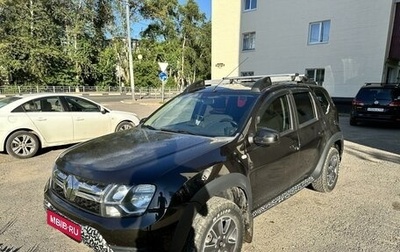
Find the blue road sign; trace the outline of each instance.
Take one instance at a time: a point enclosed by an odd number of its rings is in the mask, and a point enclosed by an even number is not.
[[[166,81],[168,79],[168,75],[164,72],[161,72],[159,75],[159,79],[162,81]]]

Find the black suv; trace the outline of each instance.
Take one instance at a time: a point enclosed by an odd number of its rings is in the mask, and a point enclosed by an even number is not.
[[[343,137],[339,126],[336,108],[325,89],[314,84],[303,83],[304,79],[297,75],[289,76],[267,76],[230,78],[216,85],[205,85],[204,81],[192,84],[182,93],[161,107],[134,129],[111,134],[73,146],[58,157],[44,191],[44,203],[47,213],[47,223],[77,241],[82,242],[97,251],[240,251],[243,242],[252,242],[253,218],[288,198],[303,188],[310,186],[321,192],[330,192],[336,186],[343,147]]]
[[[366,85],[362,86],[355,97],[352,102],[352,107],[350,117],[350,125],[356,125],[360,122],[386,122],[398,124],[400,125],[400,84],[367,83]]]

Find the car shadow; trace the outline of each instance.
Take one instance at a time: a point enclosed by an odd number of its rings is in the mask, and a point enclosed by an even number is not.
[[[68,148],[74,145],[75,144],[69,144],[67,145],[63,145],[51,147],[41,148],[37,153],[35,156],[39,156],[43,155],[52,151],[63,150]]]
[[[340,126],[342,130],[345,140],[376,149],[381,150],[395,154],[400,156],[400,126],[392,124],[384,123],[365,123],[359,124],[355,126],[351,126],[349,122],[349,116],[344,116],[342,115],[339,119]],[[379,159],[384,159],[384,156],[380,156]],[[400,164],[400,161],[395,162]],[[387,161],[393,161],[392,159]]]

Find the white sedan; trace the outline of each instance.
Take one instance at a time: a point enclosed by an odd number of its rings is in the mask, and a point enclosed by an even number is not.
[[[0,98],[0,152],[6,152],[11,155],[18,158],[28,158],[33,156],[42,148],[75,143],[85,141],[89,139],[110,133],[131,128],[139,124],[139,119],[136,114],[127,112],[117,111],[113,111],[84,97],[66,94],[31,94]]]

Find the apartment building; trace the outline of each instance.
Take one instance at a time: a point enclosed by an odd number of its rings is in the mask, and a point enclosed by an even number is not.
[[[290,73],[296,72],[307,75],[326,88],[333,97],[344,98],[353,98],[360,86],[367,82],[381,82],[400,83],[400,0],[244,0],[212,0],[212,79],[216,80],[228,76],[260,75],[267,74]]]

